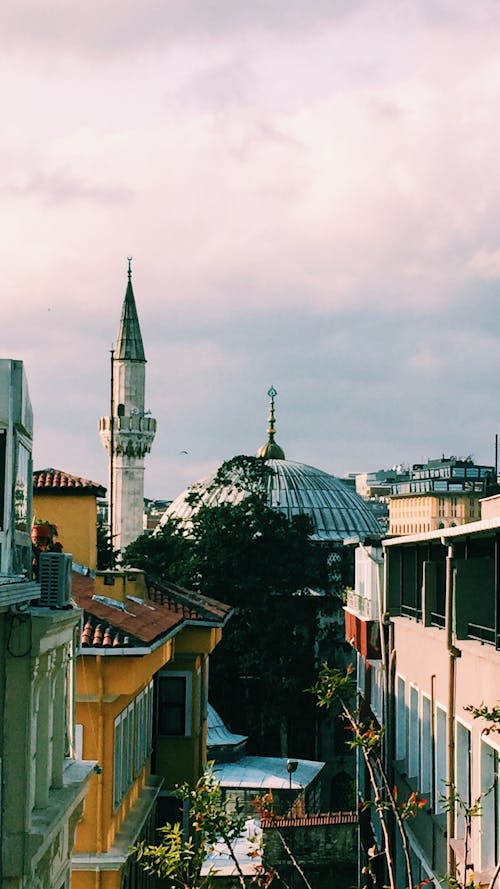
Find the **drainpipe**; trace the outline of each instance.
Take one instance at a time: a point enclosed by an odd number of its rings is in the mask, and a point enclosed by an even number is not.
[[[104,691],[103,659],[102,654],[97,657],[98,697],[98,718],[97,757],[99,765],[103,766],[104,760],[104,718],[103,713]],[[102,822],[103,800],[103,774],[102,769],[97,775],[96,823],[96,852],[98,855],[103,853],[103,835]],[[100,870],[96,872],[96,889],[101,883]]]
[[[442,545],[447,545],[448,551],[446,562],[446,640],[449,657],[448,688],[447,739],[447,757],[446,761],[447,781],[453,791],[456,785],[455,764],[455,728],[456,660],[461,654],[460,650],[453,644],[454,634],[453,622],[454,618],[454,607],[456,587],[456,572],[453,565],[454,555],[454,546],[441,538]],[[450,842],[454,837],[455,827],[455,807],[453,793],[448,802],[447,819],[447,873],[454,875],[456,870],[456,864],[455,855]]]

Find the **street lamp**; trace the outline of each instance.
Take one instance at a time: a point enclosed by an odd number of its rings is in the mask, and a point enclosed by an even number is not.
[[[287,770],[289,774],[289,785],[290,791],[292,788],[292,774],[297,770],[298,764],[298,760],[288,759],[286,765]]]

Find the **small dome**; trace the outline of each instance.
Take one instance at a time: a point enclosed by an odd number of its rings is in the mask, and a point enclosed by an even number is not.
[[[305,512],[311,519],[314,527],[312,540],[338,542],[356,535],[364,536],[379,535],[380,531],[377,520],[365,502],[357,493],[338,478],[309,465],[280,459],[265,459],[271,471],[268,483],[267,501],[269,506],[285,513],[290,518]],[[201,497],[201,503],[211,506],[227,503],[237,504],[245,497],[239,489],[224,487],[213,490],[213,475],[197,483],[197,490]],[[187,490],[175,499],[165,513],[163,521],[172,515],[188,522],[196,508],[186,502]]]
[[[280,460],[285,460],[285,455],[283,450],[270,436],[270,440],[266,444],[261,446],[257,451],[256,456],[265,460],[273,459]]]

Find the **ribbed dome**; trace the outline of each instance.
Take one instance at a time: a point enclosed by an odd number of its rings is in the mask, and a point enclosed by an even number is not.
[[[305,464],[279,459],[269,459],[265,462],[272,470],[268,484],[268,506],[281,510],[290,518],[301,513],[309,515],[314,525],[313,540],[339,542],[351,536],[379,535],[380,531],[377,520],[361,497],[339,479],[321,470]],[[228,487],[210,490],[214,475],[200,481],[196,487],[204,505],[215,506],[224,503],[239,503],[245,495],[239,490]],[[187,490],[175,499],[166,512],[162,521],[172,515],[184,520],[188,520],[196,509],[186,503]]]

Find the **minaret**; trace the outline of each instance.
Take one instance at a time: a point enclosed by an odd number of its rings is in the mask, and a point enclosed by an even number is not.
[[[110,457],[110,516],[113,550],[122,550],[142,533],[144,508],[144,457],[150,451],[156,430],[156,421],[145,410],[145,369],[146,361],[131,279],[131,256],[128,260],[128,280],[115,349],[111,353],[111,395],[110,416],[100,418],[99,429],[103,445]]]

